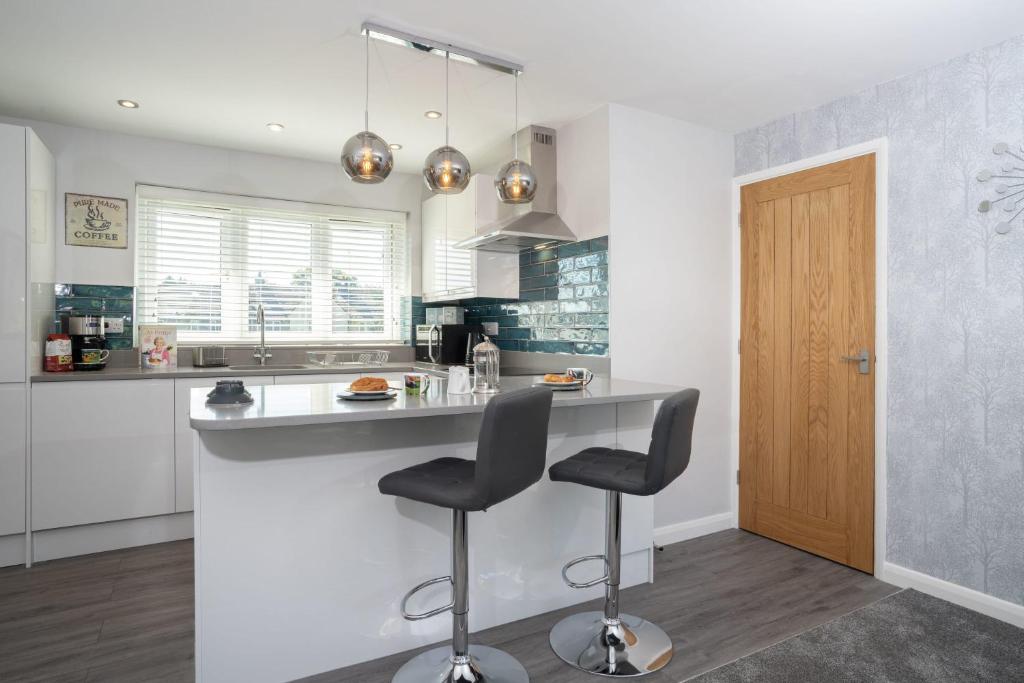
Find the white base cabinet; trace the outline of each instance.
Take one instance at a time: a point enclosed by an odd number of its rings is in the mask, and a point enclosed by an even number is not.
[[[37,530],[173,513],[175,509],[174,406],[174,382],[163,379],[125,381],[115,380],[39,383],[32,388],[32,529]]]
[[[27,440],[26,425],[26,387],[24,383],[0,384],[0,536],[25,533],[26,473],[26,444]]]
[[[242,379],[247,387],[275,384],[274,376],[256,376],[252,377],[211,377],[174,379],[174,483],[175,512],[192,512],[194,494],[193,472],[194,464],[193,431],[189,423],[189,403],[191,390],[195,388],[212,387],[221,379]]]
[[[192,512],[194,493],[194,432],[190,427],[188,409],[191,390],[211,386],[224,377],[39,382],[32,386],[32,530],[39,531]],[[26,388],[24,384],[0,385],[0,536],[25,533]],[[263,385],[320,383],[347,384],[364,375],[381,376],[400,387],[404,372],[380,372],[236,377],[252,388]],[[111,547],[131,546],[119,537],[103,541]],[[98,530],[81,543],[88,547]]]

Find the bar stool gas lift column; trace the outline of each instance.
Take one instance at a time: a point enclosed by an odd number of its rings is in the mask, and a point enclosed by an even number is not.
[[[668,635],[656,625],[641,618],[619,612],[622,494],[652,495],[662,490],[682,473],[689,464],[693,428],[699,393],[697,389],[686,389],[666,399],[659,408],[652,431],[652,440],[647,454],[616,449],[592,447],[551,466],[549,473],[551,480],[575,483],[606,490],[606,554],[581,557],[570,562],[562,569],[563,579],[572,588],[586,588],[603,583],[607,586],[603,612],[583,612],[567,617],[554,626],[549,637],[551,648],[563,661],[578,669],[603,676],[621,677],[640,676],[658,671],[669,662],[673,654],[673,645]],[[585,582],[572,582],[568,576],[568,570],[579,563],[602,559],[606,570],[604,576]]]
[[[468,549],[467,512],[484,510],[521,492],[539,480],[544,472],[552,397],[551,389],[535,387],[492,397],[487,403],[481,424],[475,461],[446,457],[390,473],[379,481],[379,492],[452,509],[452,575],[426,581],[409,591],[402,600],[402,616],[411,621],[425,619],[451,610],[453,625],[452,643],[420,654],[403,665],[393,678],[393,683],[528,683],[529,676],[521,664],[509,654],[494,648],[469,644],[468,617]],[[419,614],[410,614],[407,609],[408,600],[420,590],[440,583],[451,583],[452,590],[450,604]]]

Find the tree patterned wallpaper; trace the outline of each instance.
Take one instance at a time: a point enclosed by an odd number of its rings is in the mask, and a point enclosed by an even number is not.
[[[887,561],[1016,603],[1024,605],[1024,228],[1019,217],[1009,235],[996,234],[993,226],[1007,215],[1000,211],[979,214],[978,201],[994,197],[992,182],[982,185],[974,177],[983,168],[999,168],[1008,158],[992,155],[993,144],[1003,140],[1016,149],[1024,142],[1024,36],[958,58],[923,71],[738,134],[735,139],[735,174],[741,175],[884,136],[889,137],[888,356],[888,486]]]

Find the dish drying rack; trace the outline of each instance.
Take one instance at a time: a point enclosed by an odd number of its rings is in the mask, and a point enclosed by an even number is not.
[[[368,366],[382,366],[389,361],[390,352],[385,350],[324,352],[323,351],[307,352],[307,359],[310,364],[323,367]]]

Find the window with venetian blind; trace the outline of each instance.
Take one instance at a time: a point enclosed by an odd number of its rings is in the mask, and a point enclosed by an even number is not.
[[[139,185],[136,204],[136,322],[175,325],[179,343],[251,343],[258,338],[257,309],[264,307],[267,342],[303,344],[349,342],[403,342],[409,337],[409,266],[405,213],[205,193]]]

